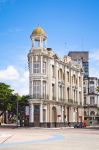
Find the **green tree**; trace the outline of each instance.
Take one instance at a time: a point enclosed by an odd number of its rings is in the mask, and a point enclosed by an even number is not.
[[[11,104],[11,107],[8,108],[10,108],[9,111],[9,117],[10,115],[9,119],[12,120],[10,119],[14,116],[19,117],[16,119],[19,119],[24,118],[25,114],[25,106],[28,105],[28,101],[29,97],[28,95],[19,96],[18,94],[13,94],[15,95],[12,95],[10,99],[9,104]]]
[[[97,91],[98,93],[99,91],[99,87],[98,85],[96,89]]]
[[[21,100],[21,96],[18,95],[18,94],[15,94],[11,95],[11,96],[9,100],[8,107],[7,108],[8,112],[9,116],[8,114],[8,119],[11,120],[13,116],[17,116],[18,115],[17,112],[17,107],[19,106],[17,106],[20,100]]]
[[[19,101],[18,102],[19,108],[19,112],[21,116],[24,115],[25,115],[25,106],[28,105],[28,99],[31,97],[28,95],[23,95]]]
[[[4,83],[0,82],[0,111],[2,111],[0,115],[1,115],[7,110],[11,109],[11,104],[9,103],[10,99],[13,94],[13,92],[14,90],[9,87],[11,86]]]

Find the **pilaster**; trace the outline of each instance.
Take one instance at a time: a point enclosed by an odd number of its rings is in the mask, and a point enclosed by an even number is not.
[[[43,123],[43,106],[41,102],[40,107],[40,123]]]
[[[56,62],[55,74],[56,78],[55,89],[56,102],[57,100],[58,102],[58,63]]]
[[[34,106],[31,102],[30,107],[30,111],[29,118],[29,122],[32,123],[34,122]]]

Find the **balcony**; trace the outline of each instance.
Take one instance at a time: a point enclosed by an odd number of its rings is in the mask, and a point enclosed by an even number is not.
[[[65,102],[65,99],[61,98],[59,98],[58,101],[61,102]]]
[[[66,101],[67,105],[74,106],[79,106],[78,102],[76,101],[72,101],[74,100],[70,99]]]
[[[52,97],[52,100],[56,101],[56,97]]]
[[[91,95],[97,95],[97,92],[95,91],[89,91],[88,94]]]
[[[84,104],[84,106],[85,108],[90,107],[95,107],[95,108],[99,106],[96,104]]]
[[[68,105],[72,106],[73,104],[73,100],[72,99],[68,99],[67,101],[67,105]]]
[[[40,94],[31,96],[31,99],[37,99],[42,100],[40,99],[48,100],[49,98],[49,96],[47,95],[38,95]]]
[[[76,101],[72,102],[75,104],[73,105],[78,105],[78,102]]]

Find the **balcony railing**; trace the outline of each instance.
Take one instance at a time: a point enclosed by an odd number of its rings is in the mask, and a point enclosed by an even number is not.
[[[73,103],[73,100],[71,99],[68,100],[69,103]]]
[[[85,104],[84,102],[84,107],[98,107],[98,105],[96,104]]]
[[[65,99],[61,98],[57,99],[60,101],[58,102],[65,102]]]
[[[56,97],[52,97],[52,100],[56,101]]]
[[[36,95],[30,96],[31,99],[49,99],[49,96],[47,95],[38,95],[40,94]]]

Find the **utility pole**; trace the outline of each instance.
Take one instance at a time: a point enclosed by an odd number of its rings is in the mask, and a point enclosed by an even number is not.
[[[18,120],[19,109],[18,104],[19,106],[18,101],[18,93],[14,94],[16,95],[16,122],[17,128],[19,123]]]
[[[17,122],[17,128],[18,126],[18,98],[17,101],[17,120],[16,118]]]

